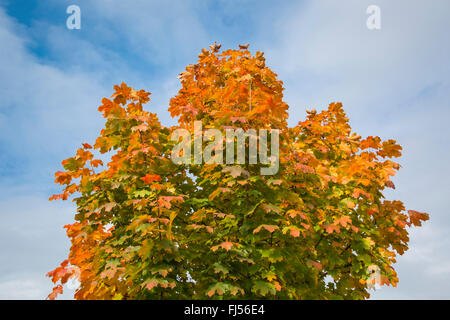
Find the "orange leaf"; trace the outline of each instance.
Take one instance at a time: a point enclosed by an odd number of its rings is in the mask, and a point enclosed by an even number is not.
[[[221,244],[222,248],[223,248],[228,251],[229,250],[230,250],[233,245],[233,243],[231,242],[224,242]]]
[[[157,280],[153,279],[150,279],[152,280],[148,281],[145,287],[149,290],[151,290],[155,287],[158,286],[159,282]]]
[[[339,226],[333,225],[334,224],[330,224],[328,225],[324,225],[325,227],[326,232],[329,234],[333,233],[334,232],[339,233],[340,231],[340,230]]]
[[[52,300],[56,299],[56,298],[58,294],[62,294],[63,293],[63,289],[62,285],[58,285],[54,287],[52,291],[48,296],[47,299]]]
[[[422,225],[421,221],[425,221],[429,220],[429,216],[427,213],[423,213],[412,210],[408,210],[409,217],[412,224],[416,226],[420,226]]]
[[[146,174],[145,176],[140,178],[145,184],[150,184],[152,182],[157,181],[161,181],[161,177],[158,175],[154,175]]]
[[[290,229],[290,234],[294,237],[299,237],[300,233],[300,230],[296,229]]]
[[[267,231],[271,233],[275,231],[277,229],[279,229],[279,227],[275,225],[267,225],[263,224],[261,225],[254,230],[253,233],[258,233],[261,229],[262,228],[266,229]]]

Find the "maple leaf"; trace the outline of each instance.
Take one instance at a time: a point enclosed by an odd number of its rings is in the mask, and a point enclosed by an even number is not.
[[[290,209],[292,210],[287,211],[287,214],[292,218],[296,218],[294,217],[299,216],[304,220],[306,219],[306,217],[304,213],[300,211],[294,210]]]
[[[363,190],[359,189],[355,189],[352,195],[353,198],[357,199],[359,198],[361,194],[365,196],[366,198],[370,198],[370,195],[366,192]]]
[[[401,146],[397,144],[395,140],[389,140],[382,143],[382,148],[381,150],[377,152],[377,154],[383,157],[397,157],[401,156],[401,152],[402,148]]]
[[[170,209],[172,208],[172,201],[175,202],[184,202],[184,200],[182,196],[160,196],[158,200],[158,205],[165,208]]]
[[[63,194],[53,195],[50,197],[49,196],[49,201],[61,199],[66,200],[68,198],[68,194],[64,193]]]
[[[233,243],[229,242],[223,242],[220,246],[226,250],[228,250],[226,251],[230,250],[233,245]]]
[[[54,287],[52,291],[48,296],[47,299],[52,300],[56,299],[56,298],[58,295],[63,293],[63,289],[62,285],[58,285]]]
[[[279,229],[279,227],[275,225],[268,225],[262,224],[264,225],[261,225],[255,229],[254,229],[253,233],[258,233],[261,229],[262,228],[263,228],[269,232],[269,233],[273,233],[275,230]]]
[[[90,144],[86,143],[82,143],[82,146],[86,149],[92,149],[92,146]]]
[[[151,279],[147,281],[146,280],[145,286],[148,290],[152,290],[155,287],[159,285],[159,281],[158,281],[155,279]]]
[[[213,264],[214,268],[214,272],[217,273],[221,273],[225,274],[229,273],[229,269],[225,267],[219,263],[218,264],[217,262]]]
[[[350,217],[348,216],[344,216],[340,217],[337,221],[336,219],[336,223],[342,225],[344,227],[348,226],[346,225],[348,224],[352,224],[352,221]]]
[[[300,233],[300,231],[301,230],[292,228],[291,230],[290,228],[290,234],[294,237],[299,237]]]
[[[422,221],[426,221],[429,220],[429,215],[425,213],[423,213],[413,210],[408,210],[409,217],[412,224],[416,226],[420,226],[422,225]]]
[[[61,184],[61,185],[65,184],[69,184],[72,180],[72,176],[68,173],[60,171],[59,171],[55,173],[55,178],[56,176],[55,182]]]
[[[252,286],[252,291],[263,296],[265,296],[268,294],[272,294],[272,295],[276,294],[276,290],[275,286],[271,283],[269,282],[259,281],[255,281],[255,283],[253,287]]]
[[[339,226],[337,226],[333,224],[327,224],[329,225],[324,225],[325,229],[328,234],[330,234],[334,232],[339,233],[340,231],[340,230]]]
[[[374,137],[370,136],[365,139],[361,141],[360,146],[362,150],[369,148],[377,149],[381,147],[380,143],[381,141],[382,140],[378,137]]]
[[[219,282],[207,289],[207,294],[210,298],[211,297],[215,294],[222,295],[224,294],[228,287],[226,284]]]
[[[90,161],[92,166],[94,167],[103,166],[103,162],[101,160],[95,159],[96,160],[92,160]]]
[[[145,176],[140,178],[145,184],[149,184],[155,181],[161,181],[161,177],[159,175],[151,174],[146,174]]]
[[[390,188],[395,189],[395,187],[394,183],[390,180],[388,180],[385,184],[386,186]]]
[[[232,243],[232,242],[227,241],[225,242],[224,242],[218,245],[211,248],[212,251],[216,251],[217,249],[221,247],[222,248],[226,250],[227,251],[229,251],[233,245],[237,245]]]
[[[220,50],[221,46],[220,44],[216,44],[216,42],[214,42],[214,45],[211,45],[209,46],[210,50],[216,53],[217,52]]]

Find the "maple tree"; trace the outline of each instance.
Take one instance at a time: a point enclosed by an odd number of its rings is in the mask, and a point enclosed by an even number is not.
[[[64,186],[63,192],[50,198],[67,200],[73,194],[77,209],[74,223],[65,227],[72,244],[68,259],[48,274],[56,286],[48,298],[53,299],[63,291],[62,287],[70,278],[78,278],[80,285],[75,294],[75,299],[199,299],[206,298],[229,299],[360,299],[369,297],[369,266],[378,265],[382,284],[396,285],[399,279],[393,267],[397,255],[405,253],[409,241],[407,227],[418,226],[428,218],[428,214],[406,209],[402,202],[384,200],[383,189],[395,188],[391,178],[401,166],[390,159],[401,156],[401,147],[393,140],[383,141],[378,137],[363,138],[352,132],[341,103],[332,103],[323,112],[309,111],[306,120],[291,128],[287,126],[288,106],[283,100],[283,84],[267,66],[261,51],[252,56],[246,46],[220,53],[220,45],[213,44],[208,50],[203,49],[196,64],[189,65],[180,77],[182,87],[170,103],[169,111],[173,117],[178,117],[178,126],[168,127],[161,125],[156,114],[143,110],[143,105],[149,102],[149,92],[137,91],[122,82],[110,99],[104,98],[99,109],[107,120],[93,146],[84,143],[75,156],[62,161],[64,171],[55,172],[56,182]],[[175,164],[170,157],[176,142],[170,136],[176,129],[183,128],[193,132],[194,121],[201,121],[204,128],[278,129],[280,133],[279,171],[272,175],[260,175],[261,163],[227,164]],[[94,150],[110,158],[108,164],[94,157]]]

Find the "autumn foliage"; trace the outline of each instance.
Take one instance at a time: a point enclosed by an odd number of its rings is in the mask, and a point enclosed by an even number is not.
[[[246,46],[220,53],[220,45],[212,45],[209,50],[203,49],[196,64],[189,65],[180,77],[182,87],[170,103],[169,111],[178,121],[178,127],[164,127],[155,114],[144,110],[150,93],[123,85],[116,87],[111,99],[104,98],[99,109],[106,122],[93,146],[84,143],[75,156],[62,161],[64,170],[56,173],[56,182],[64,186],[63,192],[50,198],[67,200],[73,194],[77,210],[74,223],[65,227],[72,244],[68,259],[48,274],[56,286],[48,298],[55,299],[70,278],[78,278],[80,285],[75,294],[76,299],[298,299],[360,299],[368,297],[369,266],[378,265],[383,284],[395,286],[399,280],[393,266],[397,255],[408,250],[408,228],[429,219],[427,214],[405,209],[403,202],[384,200],[384,188],[395,188],[391,178],[400,167],[392,159],[401,155],[401,147],[393,140],[382,141],[377,137],[362,138],[351,130],[341,104],[332,102],[324,112],[308,111],[306,119],[293,128],[287,127],[288,106],[283,100],[283,84],[266,65],[262,52],[252,56]],[[176,128],[192,129],[194,121],[201,121],[204,128],[280,129],[280,169],[274,176],[260,175],[261,164],[226,164],[178,165],[169,158],[175,142],[169,137]]]

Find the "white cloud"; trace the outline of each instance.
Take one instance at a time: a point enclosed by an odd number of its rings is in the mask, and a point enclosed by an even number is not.
[[[198,12],[193,4],[186,1],[166,1],[160,2],[139,0],[131,2],[120,2],[108,0],[91,1],[85,8],[93,16],[101,17],[101,23],[95,25],[94,28],[101,28],[103,32],[108,29],[111,38],[119,41],[139,55],[145,57],[149,63],[170,65],[186,55],[195,57],[203,46],[207,45],[207,34],[199,21]]]
[[[102,121],[95,111],[100,102],[102,95],[106,92],[95,73],[70,71],[65,72],[55,67],[40,62],[27,51],[27,40],[17,35],[17,29],[22,27],[15,24],[0,8],[0,42],[6,44],[0,51],[0,74],[2,103],[0,107],[1,122],[0,133],[0,144],[10,153],[27,162],[39,162],[49,155],[54,156],[70,152],[84,139],[92,138],[97,132]],[[5,172],[2,164],[0,172]],[[77,136],[72,134],[78,132]]]
[[[446,40],[446,31],[449,25],[446,13],[449,6],[448,1],[435,1],[432,6],[426,1],[375,1],[380,5],[382,14],[382,29],[378,31],[369,31],[366,26],[366,8],[373,1],[348,0],[344,1],[307,1],[292,7],[286,16],[277,17],[279,26],[275,31],[280,36],[273,45],[267,43],[269,60],[286,84],[288,97],[291,101],[294,109],[312,106],[326,106],[329,101],[342,100],[348,111],[359,117],[371,116],[378,120],[385,116],[384,111],[390,111],[417,91],[436,84],[436,80],[444,80],[449,67],[446,58],[450,52],[450,46]],[[378,102],[387,100],[391,103],[382,105],[374,105]],[[376,107],[377,112],[372,112],[367,106]],[[295,119],[300,119],[304,116],[300,112]]]
[[[73,215],[73,207],[46,202],[53,171],[59,170],[59,160],[70,156],[79,142],[91,142],[100,129],[103,121],[96,109],[102,97],[111,95],[113,84],[125,81],[137,87],[152,91],[152,101],[148,108],[157,112],[164,123],[171,123],[167,110],[169,98],[175,94],[179,86],[176,76],[188,64],[194,62],[200,49],[213,41],[212,34],[234,39],[242,37],[233,24],[233,34],[227,34],[225,25],[215,20],[220,18],[220,13],[203,18],[205,2],[194,4],[181,1],[175,6],[168,2],[160,3],[145,1],[122,2],[103,0],[87,2],[82,5],[82,32],[90,31],[84,36],[66,31],[64,24],[57,26],[38,22],[30,29],[16,23],[0,8],[0,43],[5,44],[0,50],[0,95],[3,99],[0,108],[0,147],[9,153],[0,155],[0,174],[14,173],[13,177],[3,176],[0,184],[2,225],[0,225],[2,270],[0,289],[5,298],[40,298],[47,295],[52,284],[43,276],[67,255],[68,241],[61,228]],[[447,233],[450,226],[444,197],[450,190],[448,159],[450,130],[446,122],[449,117],[450,85],[448,81],[450,48],[447,32],[450,26],[448,15],[450,3],[445,0],[425,1],[314,0],[288,4],[284,7],[262,12],[245,8],[239,11],[239,19],[248,14],[258,14],[247,21],[260,24],[250,26],[254,31],[251,50],[266,51],[267,62],[285,83],[292,124],[304,118],[306,108],[313,107],[320,109],[332,101],[342,101],[356,132],[365,135],[379,135],[383,138],[396,138],[404,147],[403,166],[395,180],[397,188],[389,197],[404,200],[406,207],[431,212],[431,221],[411,233],[411,249],[398,260],[397,268],[401,280],[398,289],[384,288],[373,294],[374,298],[449,298],[445,287],[450,283]],[[366,29],[366,9],[369,4],[377,4],[381,7],[382,28],[379,32]],[[28,48],[37,39],[43,43],[50,56],[47,60],[38,59]],[[200,19],[220,26],[221,33],[213,33]],[[234,18],[234,3],[225,6],[229,20]],[[256,6],[258,2],[247,2],[248,7]]]
[[[2,196],[0,200],[1,215],[0,236],[0,299],[43,299],[50,293],[52,286],[50,279],[45,277],[46,273],[58,266],[67,256],[70,242],[65,233],[63,226],[73,221],[74,206],[70,203],[47,202],[48,194],[34,190],[32,186],[22,187],[11,186],[7,188],[0,188]]]

